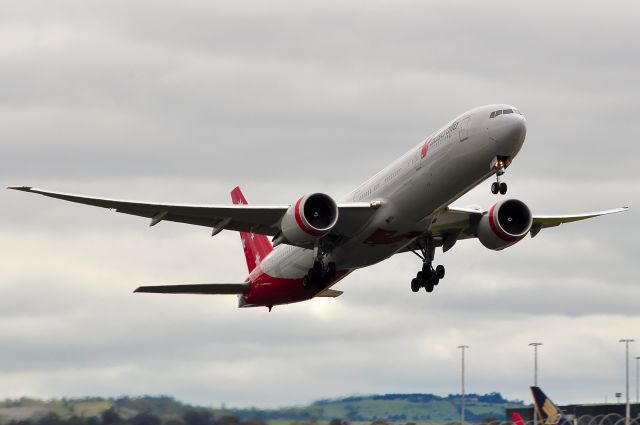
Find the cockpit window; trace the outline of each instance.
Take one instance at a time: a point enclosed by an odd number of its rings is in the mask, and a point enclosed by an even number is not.
[[[517,109],[513,108],[509,109],[507,109],[494,111],[490,114],[490,118],[493,118],[503,114],[510,114],[515,113],[521,115],[523,115],[522,112]]]

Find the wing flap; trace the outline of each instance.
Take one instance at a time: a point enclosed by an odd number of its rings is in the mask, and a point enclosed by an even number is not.
[[[187,294],[210,295],[220,294],[224,295],[233,294],[244,294],[248,292],[250,288],[249,283],[236,284],[226,283],[228,284],[196,284],[174,285],[146,286],[139,286],[133,293],[146,293],[169,294]]]

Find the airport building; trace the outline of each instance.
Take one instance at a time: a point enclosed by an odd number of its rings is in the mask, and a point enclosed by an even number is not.
[[[558,406],[565,414],[573,416],[580,425],[591,423],[594,425],[605,424],[611,425],[617,423],[617,421],[625,416],[626,404],[622,403],[609,403],[607,404],[575,404]],[[506,409],[506,421],[511,422],[513,413],[519,413],[526,423],[533,422],[533,418],[534,410],[532,406],[528,408],[518,408]],[[634,423],[640,423],[640,404],[632,403],[630,406],[630,416]]]

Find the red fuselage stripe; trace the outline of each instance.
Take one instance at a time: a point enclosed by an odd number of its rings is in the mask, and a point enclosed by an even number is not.
[[[269,275],[262,270],[260,266],[257,266],[248,279],[251,283],[251,288],[249,292],[242,297],[248,304],[264,306],[286,304],[311,299],[324,289],[314,286],[305,287],[303,284],[303,279],[274,277]],[[340,270],[332,278],[327,286],[331,286],[349,274],[352,270]]]

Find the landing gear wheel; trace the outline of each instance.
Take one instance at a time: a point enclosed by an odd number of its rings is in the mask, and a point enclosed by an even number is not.
[[[411,282],[411,290],[414,292],[418,292],[421,286],[420,283],[417,278],[413,278]]]
[[[507,192],[507,184],[505,182],[501,182],[499,185],[499,190],[500,194],[505,195]]]
[[[500,184],[499,186],[498,182],[493,182],[491,186],[491,191],[493,194],[497,194],[500,190]]]
[[[445,275],[445,267],[439,264],[434,270],[433,265],[435,246],[433,239],[429,237],[426,237],[418,240],[419,253],[412,249],[412,252],[422,260],[422,268],[411,282],[411,288],[413,292],[418,292],[420,288],[424,287],[426,292],[433,292],[434,288]],[[494,187],[499,190],[499,185],[497,182]]]

